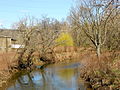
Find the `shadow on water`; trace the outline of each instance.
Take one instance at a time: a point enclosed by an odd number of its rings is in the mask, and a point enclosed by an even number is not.
[[[18,77],[13,79],[15,80],[11,80],[10,85],[7,86],[5,90],[90,90],[92,89],[88,89],[85,83],[81,80],[80,80],[79,76],[80,78],[80,73],[79,69],[81,65],[79,64],[81,63],[77,63],[73,62],[75,63],[65,64],[59,64],[45,65],[39,68],[43,68],[42,69],[45,67],[47,67],[43,70],[36,70],[28,73],[20,74],[20,76],[16,76]]]

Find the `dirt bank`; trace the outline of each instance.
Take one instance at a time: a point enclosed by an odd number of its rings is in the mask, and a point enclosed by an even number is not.
[[[4,52],[0,52],[0,88],[4,82],[5,85],[6,83],[6,81],[11,77],[10,68],[9,67],[15,64],[16,52],[6,52],[8,53]]]

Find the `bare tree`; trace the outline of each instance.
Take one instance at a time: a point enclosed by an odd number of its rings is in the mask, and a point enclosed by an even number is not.
[[[36,40],[37,40],[39,47],[36,49],[38,49],[41,56],[45,56],[48,52],[49,53],[53,54],[53,48],[56,47],[57,43],[55,41],[58,36],[60,32],[59,28],[60,29],[61,28],[57,25],[59,25],[59,22],[56,20],[48,18],[47,19],[46,17],[41,20],[43,21],[38,22],[37,27],[36,25],[37,30],[35,31],[37,31],[36,35],[37,33],[36,37],[37,36]],[[53,56],[52,59],[54,59]]]
[[[21,52],[19,57],[18,58],[18,65],[23,68],[30,67],[32,62],[32,58],[34,57],[33,54],[35,52],[39,53],[40,58],[44,61],[48,61],[48,59],[51,59],[50,63],[51,62],[55,59],[55,54],[53,54],[53,48],[58,44],[55,41],[56,38],[58,37],[60,30],[57,30],[61,27],[58,26],[58,21],[54,19],[46,18],[46,17],[41,20],[31,17],[27,17],[19,21],[16,25],[18,30],[20,30],[22,34],[21,39],[22,37],[23,41],[21,45],[24,45],[24,47]],[[49,55],[52,57],[48,58],[47,58],[48,53],[52,55]],[[26,64],[23,64],[24,59],[26,59]]]
[[[117,4],[113,4],[115,3],[115,0],[90,0],[86,1],[82,0],[84,1],[79,1],[81,2],[79,6],[78,4],[76,7],[71,9],[71,14],[70,16],[75,23],[78,28],[83,28],[80,30],[83,30],[85,34],[93,44],[96,48],[97,55],[99,58],[101,51],[101,47],[105,44],[107,36],[107,32],[108,32],[107,26],[110,20],[116,16],[117,15],[113,12],[115,12],[119,5],[118,4],[119,2],[116,2]]]

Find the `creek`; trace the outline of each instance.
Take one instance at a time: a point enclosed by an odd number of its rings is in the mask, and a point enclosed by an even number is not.
[[[23,71],[25,72],[23,73],[19,73],[19,75],[13,75],[18,77],[14,77],[13,76],[12,80],[10,80],[8,85],[3,88],[6,90],[92,90],[88,88],[87,87],[87,83],[86,83],[81,79],[80,78],[80,68],[82,65],[78,62],[72,62],[68,63],[54,64],[51,64],[47,66],[42,70],[34,70],[28,73],[25,73],[27,71]],[[39,66],[38,67],[39,69]]]

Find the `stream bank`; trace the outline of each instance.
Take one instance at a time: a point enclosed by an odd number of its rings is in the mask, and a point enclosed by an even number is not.
[[[90,83],[93,89],[94,88],[96,90],[101,90],[102,87],[102,90],[106,89],[110,90],[108,89],[115,90],[119,90],[120,88],[120,78],[119,80],[120,76],[120,66],[119,68],[120,64],[120,56],[119,58],[120,53],[119,52],[114,55],[117,57],[113,57],[113,53],[106,52],[102,54],[101,60],[99,63],[97,57],[96,59],[95,51],[90,49],[88,50],[89,49],[80,48],[79,50],[72,52],[72,50],[70,51],[63,51],[62,53],[58,52],[57,51],[57,56],[59,56],[59,59],[56,59],[55,64],[55,65],[59,63],[70,63],[74,60],[78,60],[78,62],[79,62],[84,66],[83,68],[79,68],[81,75],[80,73],[81,78],[82,78],[86,81]],[[35,60],[34,64],[37,66],[41,66],[43,64],[44,66],[44,62],[38,61],[40,60],[35,59],[34,62]],[[7,75],[6,73],[7,76],[11,76],[11,74]],[[16,69],[14,72],[18,72]],[[8,78],[9,77],[7,77],[6,82]]]

